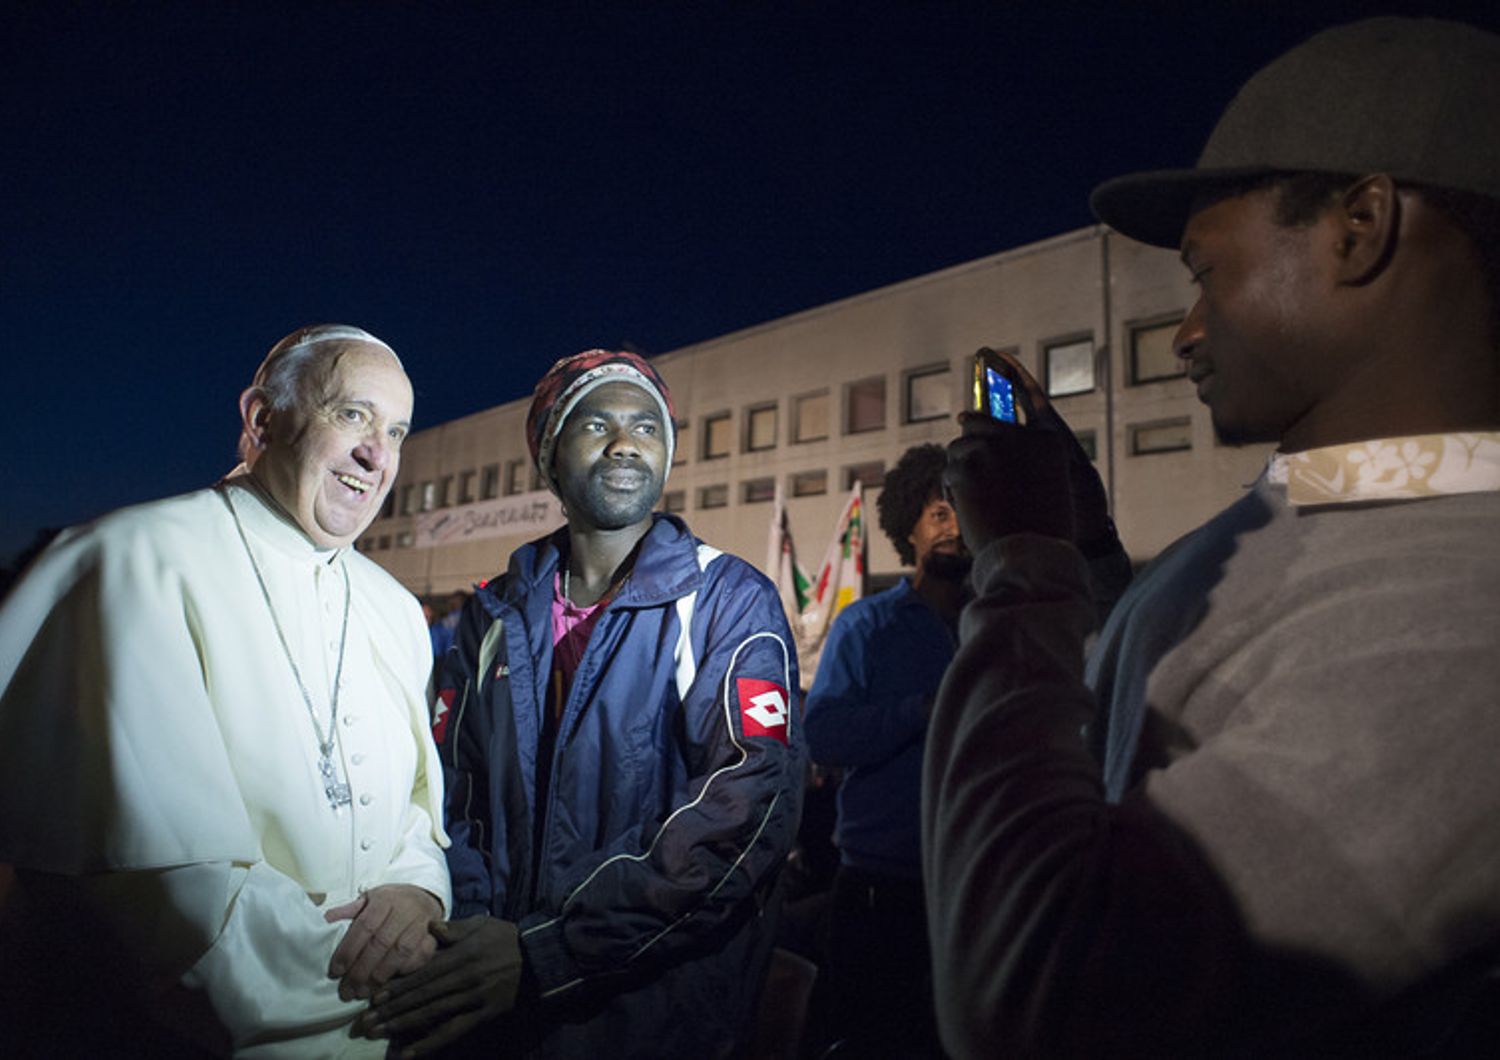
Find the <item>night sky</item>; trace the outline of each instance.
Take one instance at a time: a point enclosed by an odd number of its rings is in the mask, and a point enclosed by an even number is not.
[[[235,463],[236,398],[267,348],[298,324],[337,320],[367,327],[401,352],[417,391],[417,429],[522,396],[555,357],[600,344],[658,353],[1087,224],[1086,192],[1100,180],[1129,170],[1190,164],[1233,89],[1254,69],[1319,27],[1377,11],[1455,13],[1500,30],[1500,11],[1443,4],[1156,5],[740,4],[87,4],[9,2],[0,8],[0,385],[0,561],[48,527],[71,524],[121,505],[207,485]]]

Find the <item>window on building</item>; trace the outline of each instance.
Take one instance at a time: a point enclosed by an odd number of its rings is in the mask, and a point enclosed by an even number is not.
[[[743,503],[754,503],[765,502],[773,500],[775,495],[775,479],[772,477],[756,478],[742,482],[742,491],[741,495]]]
[[[1097,444],[1096,433],[1093,429],[1075,431],[1075,435],[1081,447],[1091,461],[1097,462]]]
[[[500,495],[501,469],[499,463],[487,465],[482,471],[480,490],[480,500],[492,500]]]
[[[410,531],[404,531],[397,534],[395,544],[397,548],[408,548],[414,546],[414,534]]]
[[[905,405],[907,422],[918,422],[946,417],[952,413],[952,382],[950,369],[946,364],[912,371],[905,378]]]
[[[545,487],[543,483],[540,471],[535,464],[531,464],[528,460],[527,464],[529,471],[527,478],[528,489],[532,492],[542,491]]]
[[[1129,427],[1132,455],[1142,455],[1191,449],[1191,422],[1188,417],[1147,423]]]
[[[1045,369],[1048,396],[1058,397],[1087,392],[1095,388],[1093,339],[1086,337],[1048,344],[1044,349]]]
[[[673,463],[674,467],[688,463],[689,458],[688,454],[690,447],[688,434],[689,424],[682,420],[676,420],[676,433]]]
[[[775,448],[777,441],[777,404],[765,404],[747,409],[745,451],[760,451]]]
[[[673,513],[682,513],[686,508],[686,496],[683,490],[666,491],[662,496],[661,508],[664,512]]]
[[[380,518],[391,518],[394,514],[396,509],[397,495],[395,490],[388,492],[382,506],[380,514]]]
[[[797,443],[811,442],[827,439],[829,432],[829,391],[822,391],[801,395],[792,400],[792,442]]]
[[[727,507],[729,496],[727,484],[715,484],[700,488],[698,496],[698,509],[710,509]]]
[[[391,539],[390,535],[381,535],[378,540],[378,548],[381,550],[389,550],[391,546]]]
[[[454,475],[447,475],[439,479],[437,483],[435,504],[436,508],[445,508],[451,506],[452,491],[454,480]]]
[[[477,472],[473,470],[468,470],[461,473],[459,477],[459,490],[456,504],[471,504],[475,499],[475,483],[477,476]]]
[[[524,460],[515,459],[506,462],[505,494],[509,496],[526,492],[528,487],[527,478],[529,462]]]
[[[866,490],[883,487],[885,475],[885,463],[881,461],[872,461],[848,466],[843,469],[843,489],[852,490],[855,484],[860,483]]]
[[[877,376],[851,383],[846,389],[846,408],[845,433],[851,434],[880,429],[885,426],[885,415],[886,381],[884,376]]]
[[[1181,321],[1180,317],[1171,320],[1132,328],[1130,339],[1131,360],[1130,367],[1130,382],[1134,384],[1179,377],[1185,374],[1186,364],[1174,353],[1173,340]]]
[[[704,434],[702,459],[713,459],[725,457],[730,454],[732,442],[731,435],[731,413],[725,412],[705,417],[703,423]]]
[[[431,480],[421,483],[420,494],[420,511],[424,512],[433,510],[436,506],[437,486],[436,482]]]
[[[826,470],[819,469],[794,474],[791,478],[791,492],[793,497],[802,497],[826,494],[828,489],[828,476]]]
[[[400,513],[403,515],[410,515],[413,511],[414,485],[407,484],[402,487],[400,505]]]

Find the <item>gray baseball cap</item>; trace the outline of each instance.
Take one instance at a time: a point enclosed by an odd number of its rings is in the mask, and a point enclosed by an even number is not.
[[[1465,24],[1440,20],[1381,17],[1326,29],[1259,70],[1238,92],[1215,127],[1194,168],[1137,173],[1108,180],[1093,191],[1090,201],[1096,216],[1120,232],[1150,245],[1177,247],[1195,198],[1215,188],[1277,173],[1321,172],[1363,175],[1382,172],[1397,180],[1500,198],[1500,37]]]

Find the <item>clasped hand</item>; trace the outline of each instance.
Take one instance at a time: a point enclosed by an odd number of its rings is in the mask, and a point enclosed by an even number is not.
[[[352,920],[330,961],[329,976],[340,980],[339,997],[344,1000],[367,998],[394,976],[417,971],[436,951],[437,945],[429,930],[430,923],[443,915],[440,901],[424,889],[408,884],[390,884],[374,887],[351,902],[325,911],[326,921]]]
[[[392,1038],[403,1043],[393,1054],[404,1057],[425,1055],[455,1040],[473,1028],[514,1008],[521,978],[522,960],[516,924],[484,915],[451,922],[435,922],[430,927],[439,949],[434,957],[414,973],[395,979],[375,995],[371,1009],[356,1022],[355,1032],[374,1038]]]

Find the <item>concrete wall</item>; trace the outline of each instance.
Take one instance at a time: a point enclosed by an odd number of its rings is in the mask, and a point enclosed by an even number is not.
[[[945,366],[950,410],[962,408],[969,388],[969,357],[981,345],[1013,349],[1045,383],[1046,347],[1057,340],[1091,338],[1095,349],[1094,390],[1057,399],[1056,405],[1077,432],[1093,432],[1099,470],[1110,490],[1120,534],[1132,556],[1142,561],[1231,501],[1258,472],[1269,447],[1238,451],[1215,444],[1207,415],[1185,377],[1131,385],[1129,363],[1132,328],[1180,316],[1192,302],[1192,290],[1174,253],[1137,244],[1093,226],[657,356],[654,361],[672,389],[681,421],[680,458],[666,489],[685,498],[684,516],[699,536],[760,566],[764,561],[773,503],[745,499],[744,483],[768,478],[781,481],[802,565],[815,571],[847,496],[847,468],[877,461],[890,468],[909,445],[950,440],[956,431],[951,415],[912,423],[905,400],[910,373]],[[420,515],[400,513],[402,492],[410,486],[414,513],[424,484],[454,476],[449,504],[462,513],[456,492],[464,472],[474,471],[476,495],[484,467],[499,464],[503,491],[507,464],[527,457],[523,433],[526,401],[518,401],[415,433],[406,444],[393,515],[375,521],[360,545],[414,591],[425,595],[467,586],[503,570],[509,553],[538,530],[425,548],[414,547]],[[885,425],[856,434],[844,431],[850,384],[873,377],[885,379]],[[1187,417],[1191,449],[1132,456],[1132,427]],[[823,389],[829,393],[829,431],[824,440],[798,442],[792,437],[796,397]],[[878,489],[868,489],[871,574],[892,576],[900,570],[895,552],[874,527]],[[747,450],[748,410],[767,404],[777,407],[775,445],[760,451]],[[705,418],[728,411],[731,418],[729,455],[704,459]],[[792,476],[819,469],[827,475],[827,493],[793,497]],[[722,484],[728,489],[728,505],[706,510],[699,505],[701,489]]]

